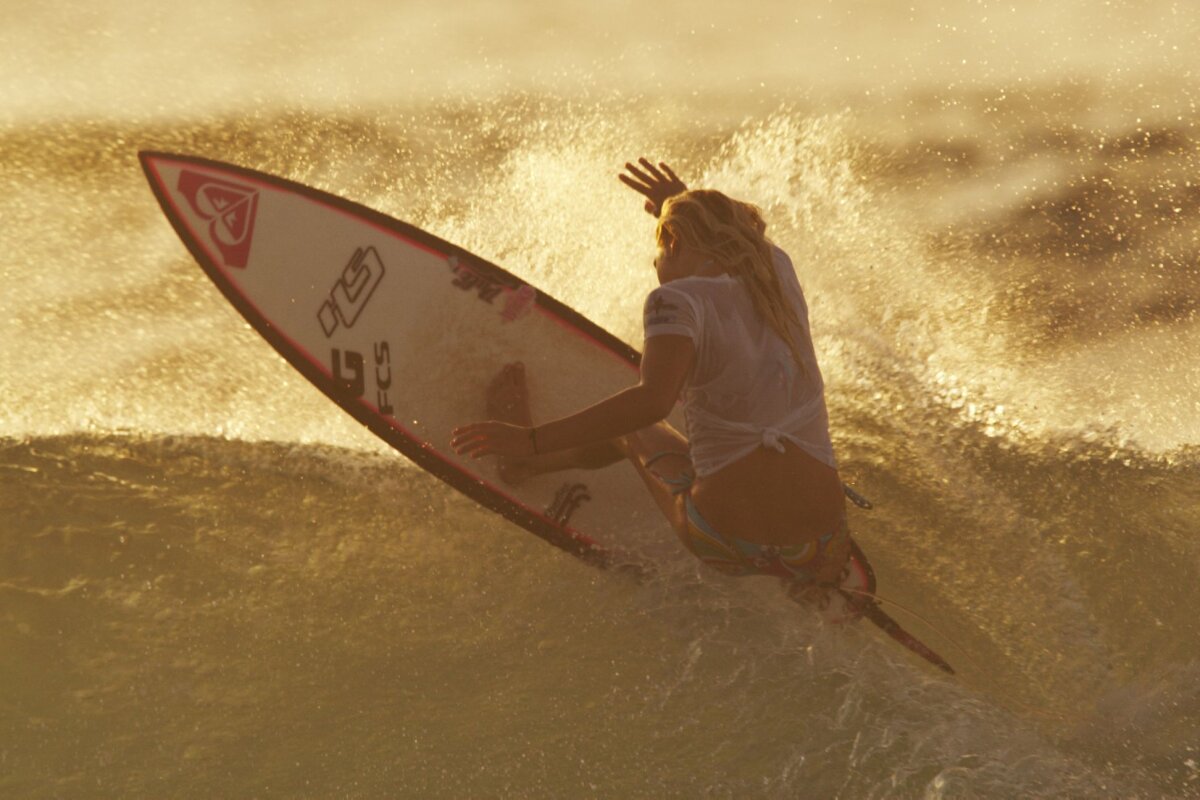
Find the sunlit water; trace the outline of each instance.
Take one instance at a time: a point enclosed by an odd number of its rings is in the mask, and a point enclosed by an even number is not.
[[[82,26],[71,48],[48,49],[61,11],[10,12],[21,43],[9,50],[0,175],[4,289],[0,323],[0,795],[19,797],[1200,797],[1200,543],[1200,293],[1196,119],[1179,42],[1197,27],[1184,6],[1151,3],[1094,14],[1071,42],[1044,32],[1074,5],[945,10],[932,3],[891,20],[900,33],[871,50],[853,21],[882,36],[888,22],[866,7],[803,8],[818,53],[750,59],[780,8],[698,15],[727,34],[700,60],[677,24],[660,47],[643,31],[621,38],[621,17],[589,16],[595,41],[555,11],[490,22],[515,34],[558,31],[531,55],[439,13],[379,9],[380,26],[319,16],[283,24],[298,50],[241,35],[247,12],[221,8],[195,30],[230,45],[225,59],[276,57],[266,73],[218,60],[207,73],[143,35],[143,49],[109,42],[141,24],[111,9]],[[136,164],[138,148],[202,154],[308,182],[431,230],[530,280],[637,346],[643,295],[652,287],[653,222],[615,178],[623,161],[643,153],[669,160],[685,178],[759,203],[807,289],[843,475],[877,504],[851,518],[894,614],[959,668],[955,679],[936,673],[866,626],[834,631],[801,614],[768,582],[730,580],[693,569],[643,585],[589,568],[486,512],[388,451],[294,373],[218,296],[164,220]],[[436,51],[455,56],[438,83],[408,88],[392,74],[333,58],[356,50],[375,66],[407,25],[455,29],[395,57],[400,72]],[[181,12],[150,11],[146,29],[199,22]],[[835,76],[819,62],[836,50],[865,57]],[[978,57],[960,79],[947,69],[957,47]],[[208,76],[195,96],[181,100],[179,76]],[[1025,75],[999,57],[1006,48],[1030,53]],[[936,28],[945,36],[924,50],[903,43]],[[780,26],[777,40],[799,47],[805,38]],[[86,55],[112,72],[86,75]],[[153,54],[173,69],[147,74]]]

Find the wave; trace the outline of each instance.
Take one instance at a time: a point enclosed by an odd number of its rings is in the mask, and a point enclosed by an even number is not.
[[[1168,556],[1191,543],[1162,537],[1170,511],[1153,508],[1153,533],[1136,513],[1150,497],[1195,493],[1196,466],[1127,464],[1096,454],[1030,458],[1000,449],[970,451],[958,464],[903,449],[874,454],[870,435],[847,443],[847,465],[880,509],[854,525],[880,572],[880,590],[935,621],[952,642],[962,682],[944,682],[867,628],[836,632],[799,617],[772,585],[678,571],[647,587],[592,569],[488,514],[398,458],[326,446],[113,433],[4,441],[0,446],[0,503],[7,521],[0,595],[13,644],[3,703],[63,742],[54,749],[10,740],[10,787],[29,787],[55,751],[130,790],[175,786],[173,778],[135,775],[105,763],[153,764],[161,747],[190,753],[174,777],[228,790],[210,766],[221,757],[238,787],[254,783],[254,764],[229,748],[285,724],[293,733],[276,748],[256,745],[259,754],[310,753],[329,715],[362,714],[347,736],[373,753],[395,752],[434,796],[474,786],[466,777],[435,786],[409,743],[385,744],[427,714],[419,735],[452,751],[462,745],[451,703],[525,703],[560,667],[580,676],[561,687],[574,710],[553,712],[568,720],[603,696],[624,711],[575,730],[570,742],[591,749],[636,706],[685,727],[715,680],[742,712],[718,703],[720,730],[739,729],[757,747],[784,746],[768,759],[774,787],[834,786],[800,754],[817,750],[842,754],[859,796],[934,787],[984,796],[1094,794],[1117,785],[1127,797],[1183,787],[1190,778],[1182,756],[1149,728],[1190,729],[1198,709],[1189,690],[1197,631],[1187,600],[1197,585],[1194,559]],[[670,774],[696,790],[750,790],[685,758],[692,774],[607,772],[605,782],[644,789]],[[541,703],[510,710],[538,747],[562,748],[537,734]],[[724,763],[722,740],[697,733],[690,748]],[[810,688],[789,700],[767,686],[799,680]],[[777,713],[781,702],[806,719],[803,735]],[[603,770],[619,769],[601,747],[593,756]],[[53,794],[73,787],[69,774],[47,784]],[[442,682],[445,672],[476,676],[465,684]],[[396,785],[393,777],[374,771],[371,786]],[[554,775],[548,785],[574,787],[572,776]],[[344,781],[353,758],[328,772]],[[479,658],[496,678],[480,685]],[[109,741],[100,733],[121,728],[127,733]],[[1172,590],[1139,592],[1140,583]]]

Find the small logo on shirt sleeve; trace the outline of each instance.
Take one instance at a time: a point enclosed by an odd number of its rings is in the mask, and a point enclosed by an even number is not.
[[[645,325],[669,324],[679,322],[678,306],[665,300],[662,295],[657,295],[652,302],[648,303],[645,310]]]

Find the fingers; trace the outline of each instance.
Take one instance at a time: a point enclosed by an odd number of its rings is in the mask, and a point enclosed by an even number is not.
[[[638,184],[626,175],[619,175],[620,179],[632,188],[644,193],[648,190],[652,190],[665,184],[675,184],[679,186],[685,185],[665,162],[659,162],[657,168],[645,158],[639,158],[639,163],[645,168],[646,172],[642,171],[629,162],[625,163],[625,169],[643,183]]]
[[[626,161],[625,167],[630,173],[643,182],[646,188],[652,187],[656,183],[654,179],[640,170],[631,163]],[[625,176],[621,177],[632,185],[632,182]]]
[[[648,159],[643,157],[638,159],[641,169],[628,161],[624,166],[631,176],[623,174],[617,176],[624,184],[648,198],[648,202],[644,204],[645,211],[656,217],[660,215],[662,203],[669,197],[688,189],[665,162],[660,162],[656,168]]]
[[[618,176],[621,181],[631,188],[640,193],[649,197],[652,189],[647,186],[640,184],[623,174]]]
[[[654,176],[655,180],[661,183],[667,181],[663,174],[650,162],[644,157],[639,159],[639,163],[641,164]]]
[[[454,446],[454,452],[460,456],[468,456],[476,459],[488,449],[488,442],[485,440],[477,440],[471,442],[458,444]]]
[[[483,454],[479,451],[488,446],[490,437],[484,427],[486,423],[476,423],[457,428],[452,431],[450,444],[452,449],[459,455],[472,454],[474,458]]]
[[[456,454],[476,459],[486,455],[525,455],[524,446],[529,442],[528,437],[522,434],[523,428],[498,421],[482,421],[452,429],[450,443],[451,447]]]
[[[454,449],[456,454],[460,456],[466,456],[473,459],[477,459],[485,455],[490,455],[495,453],[491,443],[485,439],[481,439],[469,443],[457,445]]]
[[[458,436],[451,439],[451,448],[458,452],[475,447],[487,442],[489,437],[483,434],[469,436]]]
[[[484,435],[487,422],[483,423],[474,423],[461,426],[452,430],[451,434],[452,438],[452,446],[457,441],[475,437],[480,435]]]

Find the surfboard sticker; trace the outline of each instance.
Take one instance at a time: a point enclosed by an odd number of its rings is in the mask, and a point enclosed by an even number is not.
[[[456,424],[485,417],[485,389],[505,362],[525,363],[534,420],[558,418],[613,394],[637,379],[640,353],[565,305],[494,264],[425,231],[338,196],[262,172],[194,156],[145,151],[138,155],[154,194],[181,239],[215,285],[258,333],[323,393],[409,459],[473,499],[547,541],[595,565],[645,574],[655,565],[689,557],[678,544],[634,470],[569,471],[536,477],[514,488],[499,479],[493,459],[474,460],[456,455],[449,446],[449,432]],[[855,592],[874,593],[874,576],[858,548],[843,583]],[[849,593],[834,597],[823,613],[830,622],[844,622],[864,615]]]

